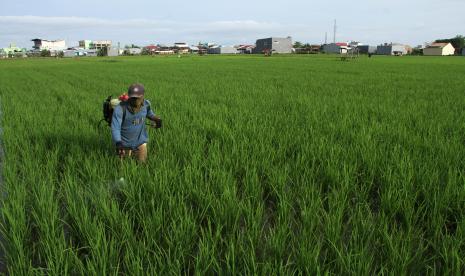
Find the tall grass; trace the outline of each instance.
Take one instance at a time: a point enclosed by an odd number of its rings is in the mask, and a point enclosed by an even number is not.
[[[463,273],[465,269],[465,191],[464,170],[465,142],[464,59],[417,57],[361,59],[344,63],[330,57],[301,57],[285,56],[268,58],[252,57],[108,58],[4,60],[0,62],[2,143],[5,153],[1,228],[8,272],[12,274],[99,274],[239,274],[410,274]],[[121,163],[114,155],[108,127],[97,127],[103,99],[110,94],[117,95],[134,82],[144,83],[154,109],[164,118],[164,129],[150,130],[149,161],[143,167],[130,160]]]

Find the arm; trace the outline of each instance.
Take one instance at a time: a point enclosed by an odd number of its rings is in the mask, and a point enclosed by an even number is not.
[[[155,114],[152,110],[150,104],[150,102],[146,101],[147,107],[147,118],[155,123],[154,127],[157,128],[161,128],[162,124],[162,120],[161,120],[160,116],[155,115]]]
[[[121,136],[121,129],[123,113],[122,107],[119,105],[117,106],[116,106],[113,112],[111,126],[112,138],[113,140],[116,145],[121,144],[122,141]]]

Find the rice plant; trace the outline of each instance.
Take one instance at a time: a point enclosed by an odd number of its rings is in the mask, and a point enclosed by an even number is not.
[[[345,275],[396,274],[460,274],[465,272],[465,162],[465,100],[465,58],[389,57],[362,58],[353,62],[341,62],[331,56],[276,56],[269,58],[258,56],[201,57],[140,57],[0,60],[1,143],[5,154],[2,163],[1,239],[6,267],[4,272],[12,275],[39,274],[62,275],[247,274],[341,274]],[[143,83],[156,113],[163,117],[164,128],[150,131],[149,158],[147,165],[115,158],[109,127],[97,124],[101,117],[101,104],[108,95],[119,95],[133,82]]]

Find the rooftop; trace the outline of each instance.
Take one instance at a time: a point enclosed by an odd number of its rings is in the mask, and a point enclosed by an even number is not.
[[[433,43],[430,45],[426,47],[429,48],[441,48],[441,49],[445,47],[449,44],[451,43]]]

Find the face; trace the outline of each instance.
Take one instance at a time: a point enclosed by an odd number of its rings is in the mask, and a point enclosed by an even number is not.
[[[144,100],[144,97],[138,97],[140,98],[132,97],[130,98],[129,99],[129,103],[131,106],[136,108],[141,106]]]

